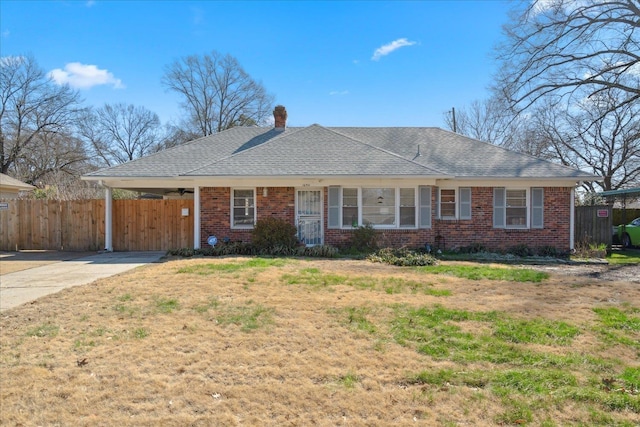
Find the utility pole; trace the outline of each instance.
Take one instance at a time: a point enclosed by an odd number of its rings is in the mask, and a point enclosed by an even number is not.
[[[456,118],[455,113],[455,109],[453,106],[451,112],[452,112],[452,116],[453,132],[456,133],[457,133]]]

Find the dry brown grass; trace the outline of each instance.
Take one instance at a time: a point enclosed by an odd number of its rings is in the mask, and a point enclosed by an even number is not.
[[[342,310],[349,307],[366,307],[372,320],[389,318],[392,305],[431,306],[435,304],[468,311],[498,310],[514,317],[561,319],[579,327],[595,322],[593,307],[627,303],[640,307],[640,288],[625,282],[601,282],[579,277],[552,277],[540,284],[465,280],[361,261],[325,261],[287,260],[285,266],[247,269],[205,275],[177,272],[184,267],[238,262],[245,258],[172,260],[64,291],[1,314],[0,397],[1,425],[173,426],[252,425],[296,426],[433,425],[494,425],[505,408],[503,400],[484,389],[456,385],[432,386],[409,383],[408,377],[424,370],[493,370],[501,367],[486,363],[466,365],[447,360],[435,360],[377,334],[371,334],[351,326]],[[451,290],[452,296],[440,297],[408,292],[395,294],[343,285],[324,287],[285,284],[281,276],[310,268],[351,277],[364,276],[373,279],[396,277],[433,284],[433,289]],[[573,352],[618,359],[622,366],[637,366],[637,354],[625,347],[614,355],[587,327],[570,347],[543,346],[545,351],[560,353]],[[534,423],[551,420],[560,425],[590,422],[590,405],[570,402],[564,404],[537,406]],[[226,320],[258,309],[263,311],[254,330]],[[614,411],[606,415],[616,422],[640,423],[640,414],[627,411]],[[471,321],[464,326],[474,333],[482,333],[485,325]]]

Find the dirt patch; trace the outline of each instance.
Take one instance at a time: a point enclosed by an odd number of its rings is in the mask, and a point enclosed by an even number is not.
[[[555,264],[539,265],[530,267],[541,271],[545,271],[560,276],[573,276],[584,277],[592,279],[607,281],[624,281],[632,283],[640,283],[640,265],[628,264],[612,265],[601,263],[587,263],[583,264],[563,264],[559,265]]]
[[[399,307],[436,307],[473,312],[499,312],[516,319],[544,319],[567,322],[581,329],[580,335],[568,346],[544,344],[521,345],[524,350],[554,355],[583,355],[607,361],[597,373],[579,366],[565,367],[586,383],[619,374],[624,366],[637,366],[637,352],[630,347],[605,345],[591,327],[597,321],[593,307],[640,307],[640,287],[629,281],[598,278],[585,274],[550,271],[552,277],[540,283],[470,280],[362,261],[324,260],[276,260],[250,266],[245,258],[175,260],[149,266],[40,299],[35,303],[8,310],[0,318],[0,355],[2,422],[8,425],[278,425],[361,426],[372,425],[470,425],[522,424],[512,402],[527,402],[527,397],[518,393],[502,398],[479,384],[412,384],[408,378],[420,372],[491,372],[515,368],[483,361],[470,363],[432,357],[395,341],[389,321]],[[608,411],[597,404],[546,403],[536,399],[532,423],[591,424],[594,411],[613,423],[640,424],[640,414],[627,410]],[[487,334],[486,322],[466,322],[464,333]],[[451,291],[451,296],[435,296],[420,289]],[[304,283],[295,282],[298,277],[309,277]],[[353,283],[340,282],[346,276]]]

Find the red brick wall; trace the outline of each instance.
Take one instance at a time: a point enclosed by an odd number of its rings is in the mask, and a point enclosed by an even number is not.
[[[570,243],[570,206],[571,188],[560,188],[548,187],[544,188],[544,229],[493,229],[493,187],[472,187],[472,220],[442,220],[432,219],[432,229],[404,230],[378,230],[379,245],[394,247],[422,247],[427,243],[444,249],[448,249],[475,244],[482,244],[488,249],[505,249],[520,244],[524,244],[531,248],[542,246],[552,246],[561,251],[568,251]],[[232,241],[251,241],[251,230],[231,230],[230,225],[230,188],[201,188],[200,194],[201,204],[201,245],[206,248],[206,240],[209,235],[215,235],[220,240],[228,236]],[[256,206],[258,219],[269,216],[280,217],[294,224],[295,218],[295,187],[269,187],[267,197],[263,197],[263,188],[259,186],[256,190]],[[327,225],[328,191],[324,187],[324,224],[325,244],[337,246],[347,245],[352,235],[352,230],[329,229]],[[435,207],[435,190],[432,195],[432,206]]]
[[[548,187],[544,188],[544,229],[501,229],[493,228],[493,187],[472,187],[472,220],[434,220],[433,227],[436,236],[441,236],[440,241],[447,249],[478,243],[490,249],[507,249],[519,244],[524,244],[531,248],[543,246],[552,246],[561,251],[568,251],[570,247],[570,230],[571,188],[560,188]]]
[[[251,230],[231,229],[231,187],[207,187],[200,189],[200,197],[201,209],[200,213],[201,225],[201,232],[200,239],[201,247],[207,247],[206,239],[213,234],[220,241],[225,238],[235,241],[249,242],[251,238]],[[295,192],[293,187],[267,187],[267,197],[263,196],[263,187],[257,187],[255,197],[257,220],[269,216],[281,218],[294,223],[295,219]]]

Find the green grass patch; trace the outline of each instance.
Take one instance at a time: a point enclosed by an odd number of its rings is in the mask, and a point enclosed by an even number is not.
[[[216,322],[223,325],[233,324],[239,326],[242,331],[248,332],[273,323],[273,316],[274,310],[263,306],[259,304],[255,305],[249,301],[245,306],[234,306],[220,307],[215,316]]]
[[[484,266],[452,265],[438,265],[434,266],[417,267],[418,270],[430,274],[439,274],[448,275],[471,280],[497,280],[521,282],[531,282],[538,283],[550,277],[548,273],[536,271],[531,269],[494,267]]]
[[[154,300],[156,310],[160,311],[159,312],[167,314],[179,309],[180,305],[177,299],[171,298],[165,298],[159,297]]]
[[[628,306],[621,309],[615,307],[599,308],[594,308],[594,312],[598,315],[599,321],[606,326],[614,329],[634,331],[640,331],[640,309],[639,309]]]
[[[582,357],[578,355],[568,356],[532,351],[522,344],[535,343],[550,345],[569,345],[574,337],[579,333],[579,329],[563,322],[555,322],[542,319],[524,320],[512,319],[505,315],[497,312],[472,312],[461,310],[454,310],[439,306],[414,308],[402,305],[394,307],[394,316],[389,321],[388,329],[392,339],[401,345],[415,348],[417,352],[430,356],[437,360],[450,360],[461,363],[486,362],[497,364],[512,364],[518,366],[534,366],[560,369],[569,366],[582,366],[599,373],[604,369],[610,369],[610,365],[597,358]],[[480,332],[470,333],[471,322],[480,322]]]
[[[534,343],[548,345],[566,345],[571,344],[573,338],[580,333],[578,328],[563,322],[540,319],[526,320],[506,319],[495,322],[495,336],[509,342],[520,343]]]
[[[625,369],[620,378],[627,383],[627,388],[632,389],[639,393],[640,389],[640,366],[636,367],[629,367]]]
[[[549,369],[520,369],[516,370],[498,371],[490,383],[498,395],[509,396],[511,393],[516,392],[527,395],[536,394],[551,394],[564,387],[576,387],[578,383],[574,375],[565,371]]]
[[[217,298],[218,297],[211,297],[206,304],[198,305],[194,307],[194,311],[201,314],[208,312],[210,309],[214,309],[218,307],[219,306],[219,302]]]
[[[352,372],[348,372],[347,374],[339,377],[338,379],[338,383],[348,389],[352,389],[360,382],[360,378],[354,373]]]
[[[533,421],[533,414],[529,402],[508,397],[503,398],[502,405],[505,410],[495,418],[496,423],[500,425],[524,425]]]
[[[302,285],[317,289],[327,288],[340,285],[352,287],[363,290],[373,290],[387,293],[388,294],[401,294],[405,293],[431,295],[432,296],[448,296],[452,294],[450,290],[433,289],[433,283],[422,282],[413,280],[408,280],[396,277],[386,277],[378,278],[362,276],[349,276],[332,273],[324,273],[316,268],[305,268],[294,274],[287,273],[281,276],[281,281],[288,285]]]
[[[28,330],[26,334],[27,336],[43,338],[44,337],[48,337],[52,338],[57,336],[59,332],[59,326],[50,323],[46,323],[35,327]]]
[[[606,257],[607,261],[611,264],[615,265],[640,264],[640,250],[626,249],[628,250],[616,251],[612,252],[609,256]]]
[[[628,305],[624,305],[620,307],[602,307],[593,309],[597,316],[599,324],[594,327],[595,332],[597,332],[605,343],[613,345],[619,344],[631,347],[639,350],[638,355],[640,358],[640,309]]]
[[[352,328],[372,334],[377,331],[376,326],[368,318],[370,315],[371,310],[366,307],[348,307],[343,310],[344,312],[345,324]]]
[[[147,337],[148,335],[149,337],[149,331],[144,328],[136,328],[133,332],[133,337],[137,339],[142,339]]]
[[[288,260],[277,258],[261,258],[252,258],[247,260],[224,263],[215,263],[201,264],[179,268],[177,272],[180,273],[206,275],[225,273],[232,273],[249,269],[262,269],[272,267],[281,267],[287,264]]]

